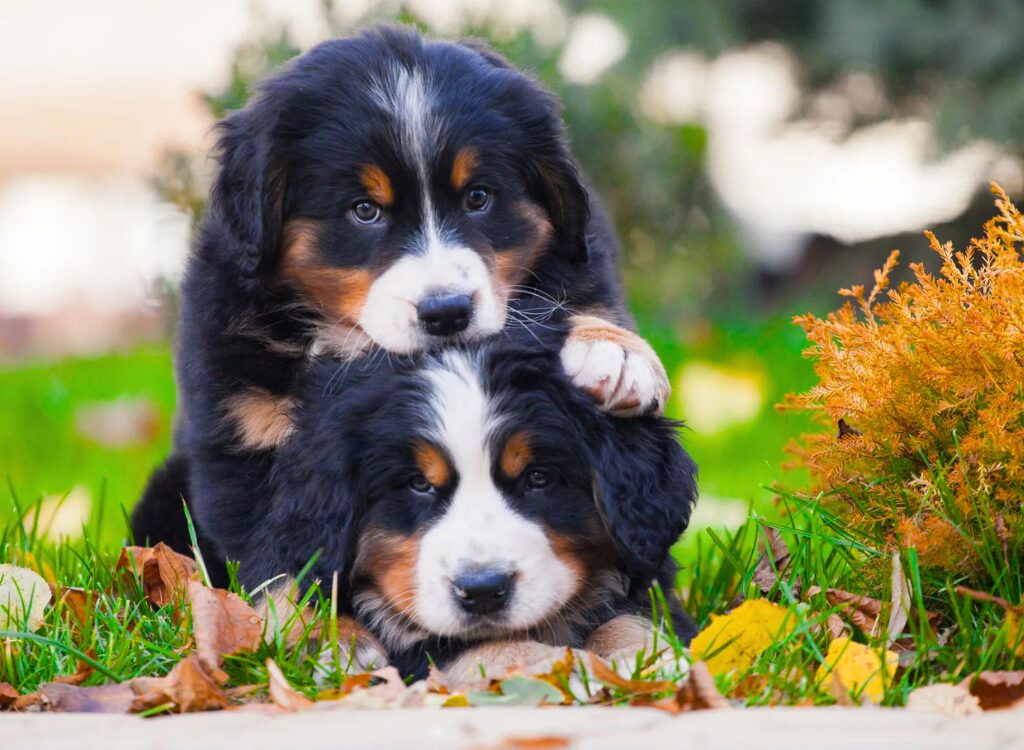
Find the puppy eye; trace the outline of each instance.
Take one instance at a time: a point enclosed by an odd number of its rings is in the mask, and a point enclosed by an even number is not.
[[[542,469],[530,469],[525,476],[527,486],[531,489],[541,489],[547,487],[551,482],[551,477],[549,473]]]
[[[382,213],[380,206],[371,201],[363,200],[354,204],[351,210],[352,216],[358,223],[365,224],[372,224],[376,223],[381,219]]]
[[[485,188],[479,187],[474,187],[465,194],[464,201],[464,207],[467,212],[480,212],[485,210],[489,205],[491,198],[490,194]]]
[[[408,485],[414,491],[423,494],[430,494],[434,492],[435,488],[423,474],[418,473],[409,478]]]

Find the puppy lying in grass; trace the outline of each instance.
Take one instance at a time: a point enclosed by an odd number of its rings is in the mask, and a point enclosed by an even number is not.
[[[340,641],[360,667],[390,663],[409,675],[424,675],[430,662],[458,673],[478,668],[497,671],[547,646],[585,647],[606,658],[630,659],[651,642],[650,587],[661,584],[676,633],[687,641],[693,629],[673,591],[676,568],[669,549],[685,529],[696,497],[696,467],[679,443],[673,422],[653,416],[624,420],[608,416],[568,380],[558,356],[564,333],[548,332],[496,339],[399,360],[372,358],[345,364],[326,357],[312,363],[292,438],[278,450],[273,466],[247,477],[247,492],[223,489],[216,501],[258,519],[240,556],[239,580],[251,590],[282,573],[327,585],[338,576]],[[216,541],[217,529],[200,529]],[[181,500],[164,496],[165,508]]]

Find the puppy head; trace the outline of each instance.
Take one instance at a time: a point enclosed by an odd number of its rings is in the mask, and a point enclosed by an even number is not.
[[[323,43],[293,62],[281,75],[265,83],[249,106],[221,123],[221,168],[211,195],[211,232],[237,256],[245,273],[293,287],[305,303],[320,313],[321,342],[335,351],[362,337],[340,336],[356,328],[387,351],[410,354],[441,340],[474,339],[502,329],[510,296],[546,263],[585,261],[588,198],[565,143],[556,100],[494,53],[473,45],[424,40],[411,30],[376,29],[354,38]]]
[[[648,585],[666,563],[670,546],[685,528],[695,493],[695,467],[678,443],[672,424],[656,419],[616,420],[601,414],[565,381],[555,352],[502,343],[430,356],[385,386],[392,395],[357,415],[324,410],[315,432],[288,445],[306,462],[287,498],[310,520],[281,524],[306,541],[305,556],[321,546],[320,577],[340,569],[348,582],[355,612],[393,649],[434,635],[471,640],[515,634],[545,639],[593,616],[593,612]],[[341,397],[367,405],[372,401],[347,385]],[[345,423],[344,436],[336,435],[335,422]],[[327,499],[307,496],[327,488]],[[371,390],[384,387],[375,375]]]

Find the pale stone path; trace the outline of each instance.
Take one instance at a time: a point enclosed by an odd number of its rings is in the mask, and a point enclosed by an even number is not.
[[[965,719],[948,719],[934,715],[882,709],[792,709],[782,708],[706,711],[673,716],[650,709],[564,708],[543,709],[481,708],[467,709],[336,710],[274,715],[228,712],[148,719],[126,716],[58,714],[0,714],[0,747],[4,750],[49,750],[57,747],[78,750],[188,750],[232,748],[251,750],[354,748],[361,750],[495,750],[525,747],[558,747],[560,742],[539,743],[540,738],[565,738],[573,750],[724,750],[743,747],[761,750],[989,750],[1024,747],[1024,711],[998,712]],[[508,739],[539,741],[514,743]]]

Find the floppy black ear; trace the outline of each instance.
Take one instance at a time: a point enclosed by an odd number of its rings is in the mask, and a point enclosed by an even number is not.
[[[504,77],[503,95],[500,105],[512,120],[525,130],[524,168],[530,192],[541,201],[552,221],[554,231],[553,246],[575,262],[585,263],[589,256],[587,233],[590,215],[589,195],[581,179],[579,168],[568,146],[558,98],[515,68],[498,52],[485,42],[477,39],[465,39],[460,43],[474,52]]]
[[[644,417],[633,419],[605,419],[606,428],[594,436],[595,465],[594,492],[599,511],[633,586],[648,586],[667,560],[671,547],[686,528],[697,496],[697,466],[679,443],[674,422],[660,418]]]
[[[244,109],[229,116],[218,125],[219,137],[217,149],[220,168],[211,191],[209,211],[214,220],[226,230],[243,273],[248,276],[258,276],[273,266],[279,244],[283,209],[284,177],[281,165],[276,163],[273,145],[273,130],[277,115],[266,94],[262,94]]]

